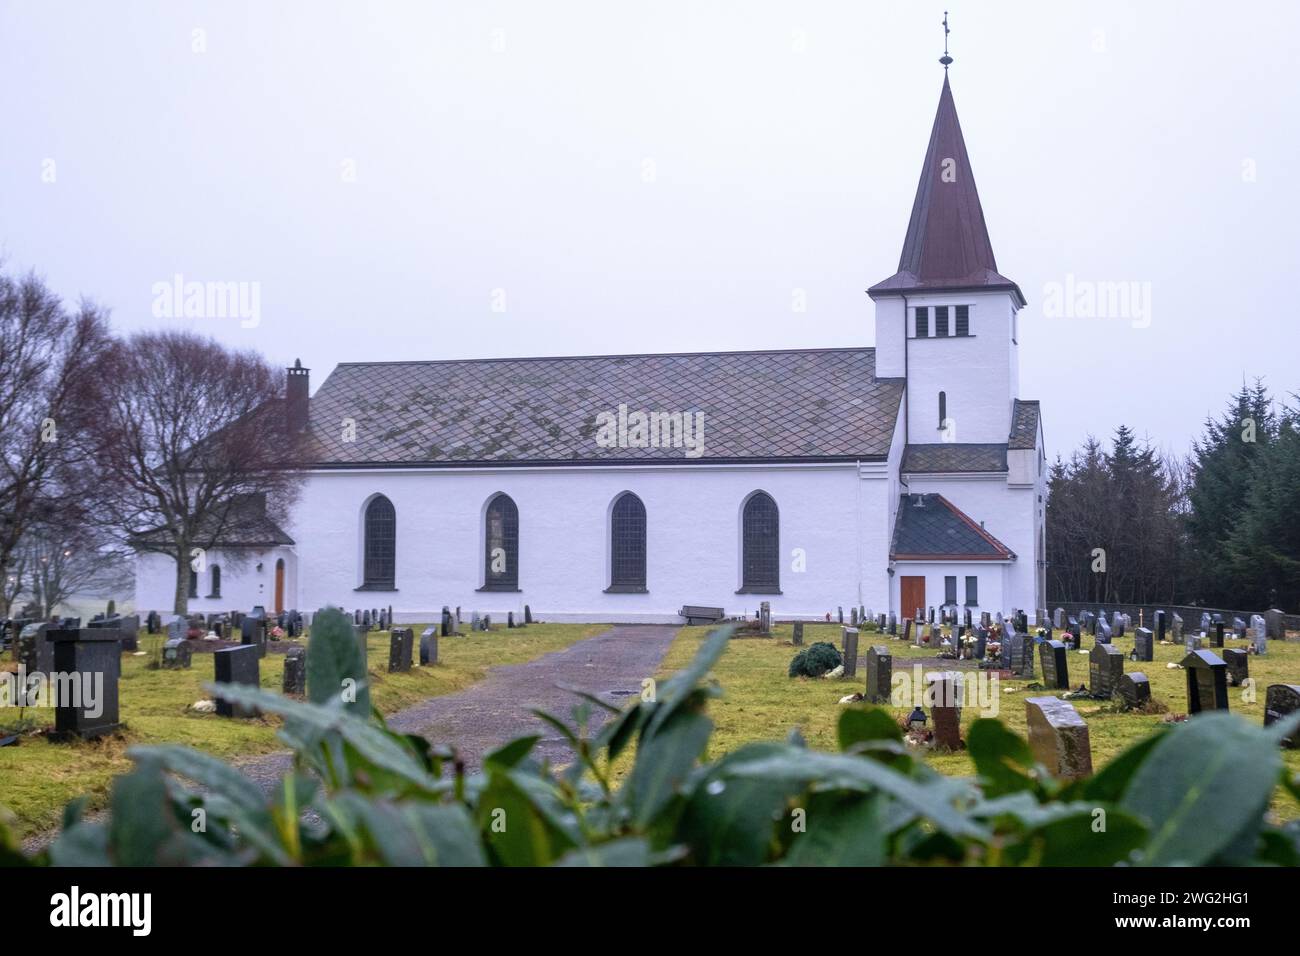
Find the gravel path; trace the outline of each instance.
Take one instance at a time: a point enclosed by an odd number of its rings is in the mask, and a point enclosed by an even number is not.
[[[534,749],[534,755],[568,763],[569,751],[562,736],[529,713],[535,707],[569,720],[569,710],[581,699],[556,685],[578,687],[620,707],[629,695],[640,692],[642,679],[653,677],[678,630],[678,625],[618,625],[603,633],[525,663],[492,668],[483,680],[457,693],[431,698],[389,716],[388,727],[401,732],[420,734],[435,743],[454,743],[466,759],[467,770],[478,770],[482,755],[509,740],[528,733],[541,733],[542,739]],[[291,753],[282,751],[237,762],[238,769],[269,793],[292,764]],[[56,834],[55,830],[31,836],[22,842],[25,853],[32,854],[45,846]],[[591,726],[599,726],[606,714],[593,708]],[[103,811],[87,814],[88,819],[102,818]]]
[[[400,732],[418,734],[437,744],[454,744],[464,756],[468,770],[477,770],[483,754],[515,737],[536,732],[542,735],[533,755],[567,763],[570,752],[563,738],[552,728],[535,718],[529,710],[539,708],[569,720],[569,711],[581,699],[557,685],[577,687],[620,707],[631,694],[640,693],[642,680],[653,676],[679,628],[675,625],[622,625],[526,663],[494,667],[482,681],[454,694],[431,698],[389,716],[387,726]],[[291,754],[279,752],[237,763],[239,769],[268,791],[291,766]],[[593,707],[592,726],[598,725],[606,716]]]

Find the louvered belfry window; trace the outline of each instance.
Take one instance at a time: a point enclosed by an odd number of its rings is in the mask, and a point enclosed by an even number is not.
[[[965,305],[959,305],[955,307],[955,334],[958,336],[969,336],[969,306]]]
[[[368,504],[365,515],[365,529],[363,587],[370,590],[395,590],[395,532],[396,528],[395,509],[391,501],[382,495],[378,495]]]
[[[498,494],[489,503],[486,514],[485,529],[485,590],[517,590],[519,581],[518,566],[518,508],[508,495]]]
[[[935,317],[936,337],[947,337],[949,334],[949,315],[947,306],[935,306]]]
[[[647,532],[646,513],[643,503],[634,493],[626,492],[617,499],[614,505],[611,518],[611,588],[644,589],[646,585],[646,536]]]
[[[774,500],[764,492],[756,492],[745,504],[742,517],[742,589],[749,591],[779,591],[779,514]]]
[[[916,307],[916,337],[921,338],[929,336],[929,311],[928,307]]]

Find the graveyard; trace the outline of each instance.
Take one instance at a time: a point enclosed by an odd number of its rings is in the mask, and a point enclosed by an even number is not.
[[[713,760],[755,741],[780,741],[796,728],[811,748],[835,749],[838,718],[846,707],[863,704],[840,705],[841,698],[864,690],[864,659],[872,646],[881,645],[890,651],[894,676],[920,665],[922,674],[958,670],[968,675],[979,673],[970,662],[938,659],[934,651],[868,628],[860,631],[856,677],[789,678],[786,669],[798,648],[792,643],[793,624],[775,621],[769,637],[734,638],[712,672],[723,689],[722,695],[710,703],[710,715],[716,725],[708,754]],[[1188,714],[1186,670],[1169,668],[1189,656],[1183,645],[1154,643],[1152,662],[1130,661],[1135,639],[1132,632],[1111,639],[1123,658],[1125,673],[1141,672],[1149,679],[1151,699],[1165,712],[1127,712],[1117,698],[1110,701],[1079,699],[1069,701],[1088,726],[1094,770],[1101,770],[1110,758],[1152,733],[1172,715]],[[1255,682],[1255,695],[1243,695],[1242,687],[1228,686],[1229,709],[1257,726],[1264,721],[1266,686],[1300,683],[1300,635],[1292,634],[1289,641],[1269,641],[1267,655],[1249,655],[1249,675]],[[1039,696],[1063,697],[1065,691],[1044,687],[1042,668],[1036,666],[1034,679],[1000,678],[996,717],[1019,736],[1028,736],[1025,699]],[[664,659],[659,677],[666,677],[684,666],[700,648],[710,630],[706,627],[685,627]],[[929,765],[950,776],[970,776],[976,771],[966,750],[921,749]],[[1065,651],[1070,685],[1075,691],[1089,683],[1089,652],[1095,641],[1085,631],[1081,637],[1085,652]],[[802,626],[804,647],[819,641],[842,646],[842,625],[835,623],[806,623]],[[1274,797],[1271,811],[1281,820],[1300,819],[1300,803],[1284,794]],[[965,706],[961,714],[962,737],[981,713],[975,706]],[[1283,750],[1283,760],[1290,770],[1300,774],[1300,749]],[[1245,649],[1249,642],[1233,639],[1229,630],[1224,650]],[[901,721],[911,707],[882,707]],[[1205,641],[1207,649],[1222,656],[1224,652]]]
[[[272,715],[238,720],[194,709],[195,703],[212,698],[204,687],[214,680],[214,653],[203,651],[201,641],[186,642],[196,648],[188,668],[159,668],[167,634],[149,635],[142,627],[135,651],[122,650],[119,689],[121,727],[114,733],[89,740],[57,741],[46,734],[55,721],[51,709],[0,710],[0,738],[17,735],[16,745],[0,746],[0,806],[13,812],[23,832],[36,832],[56,825],[67,802],[85,793],[94,807],[101,805],[114,776],[131,769],[127,751],[132,745],[170,743],[188,746],[220,758],[236,759],[284,749],[275,734],[282,721]],[[525,628],[508,628],[502,622],[488,631],[471,631],[467,621],[458,636],[441,639],[436,666],[419,666],[417,647],[409,671],[389,672],[390,631],[373,629],[366,634],[368,672],[372,702],[382,713],[390,713],[425,699],[460,691],[482,679],[491,667],[532,660],[604,630],[598,625],[535,623]],[[303,637],[269,642],[258,668],[260,687],[280,692],[288,649],[306,645]],[[10,653],[0,656],[0,673],[18,668]],[[408,625],[417,638],[429,624]]]

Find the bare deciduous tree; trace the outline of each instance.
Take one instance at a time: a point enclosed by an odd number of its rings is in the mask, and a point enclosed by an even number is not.
[[[104,364],[105,398],[98,459],[107,479],[98,499],[102,514],[140,549],[171,555],[176,565],[174,613],[186,613],[191,565],[197,549],[213,549],[240,519],[240,509],[251,499],[265,499],[269,516],[283,518],[299,491],[302,476],[297,469],[300,438],[287,423],[284,396],[285,375],[255,353],[229,350],[213,340],[183,332],[147,332],[119,344]]]

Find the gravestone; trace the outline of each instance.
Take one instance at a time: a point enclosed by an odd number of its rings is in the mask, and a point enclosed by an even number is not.
[[[959,672],[927,673],[927,697],[933,702],[931,711],[935,746],[957,751],[962,745],[960,733],[961,697],[963,675]]]
[[[892,669],[892,655],[887,647],[878,645],[869,648],[866,657],[866,682],[864,696],[869,703],[889,703],[891,695]]]
[[[189,669],[192,664],[192,650],[187,640],[174,640],[164,642],[160,668],[167,670]]]
[[[1002,646],[1003,650],[1002,655],[1004,665],[1010,670],[1015,677],[1027,679],[1034,679],[1035,669],[1033,651],[1033,643],[1028,635],[1012,632],[1003,638]]]
[[[843,625],[844,621],[844,617],[843,610],[842,606],[837,606],[837,624]]]
[[[1049,641],[1039,644],[1039,651],[1040,661],[1043,671],[1043,685],[1050,689],[1069,689],[1068,660],[1065,645],[1058,641]]]
[[[1230,686],[1241,686],[1249,676],[1249,653],[1243,649],[1229,648],[1224,650],[1223,657],[1227,668],[1228,682]]]
[[[1264,616],[1267,639],[1283,640],[1285,636],[1284,623],[1285,616],[1283,611],[1275,608],[1266,611]]]
[[[1213,644],[1216,648],[1223,648],[1225,636],[1225,623],[1221,620],[1214,621]]]
[[[1166,628],[1166,614],[1163,609],[1159,609],[1155,612],[1154,619],[1154,624],[1155,640],[1162,643],[1165,640]]]
[[[905,617],[902,622],[903,625],[901,638],[905,641],[910,641],[912,637],[913,625],[913,618]]]
[[[75,737],[89,739],[112,732],[119,727],[119,687],[122,633],[118,630],[106,628],[47,629],[43,636],[53,646],[52,671],[64,675],[76,674],[79,687],[71,694],[64,692],[55,701],[55,737],[60,738]]]
[[[1154,660],[1154,636],[1150,628],[1140,627],[1135,630],[1135,638],[1134,659],[1143,662],[1150,662]]]
[[[1229,710],[1226,663],[1209,650],[1199,650],[1188,654],[1181,663],[1186,673],[1187,707],[1189,715],[1215,710]]]
[[[885,631],[887,624],[887,616],[883,613],[878,616],[876,623],[878,631],[883,633]]]
[[[1200,618],[1199,631],[1207,632],[1211,629],[1212,621],[1208,612],[1203,611]]]
[[[440,636],[449,636],[452,632],[452,616],[449,606],[443,606],[440,624]]]
[[[1250,623],[1250,629],[1252,633],[1252,643],[1255,648],[1256,653],[1263,655],[1267,653],[1267,625],[1264,618],[1260,615],[1256,614],[1251,616]]]
[[[148,614],[146,619],[147,623],[147,633],[151,635],[157,634],[161,626],[161,618],[157,611],[151,611]]]
[[[1247,628],[1246,622],[1238,616],[1234,616],[1232,624],[1232,630],[1234,639],[1244,640],[1247,636],[1246,632]]]
[[[973,618],[972,609],[968,606],[964,608],[963,617],[963,623],[968,630],[973,627]]]
[[[857,608],[851,608],[850,622],[851,626],[858,627],[858,612]]]
[[[1085,621],[1089,636],[1096,637],[1098,625],[1098,616],[1091,611],[1084,611]]]
[[[367,637],[369,629],[363,624],[361,625],[353,625],[354,639],[360,651],[362,661],[368,664],[368,642]]]
[[[435,665],[438,661],[438,632],[434,627],[429,627],[422,632],[420,642],[420,665]]]
[[[304,696],[306,689],[306,649],[300,646],[295,646],[288,649],[285,657],[282,681],[282,692],[287,696]]]
[[[1184,649],[1189,653],[1201,650],[1203,642],[1202,638],[1198,635],[1188,635],[1184,641]]]
[[[413,628],[390,628],[390,650],[388,668],[389,673],[409,671],[412,667],[414,636]]]
[[[482,629],[480,617],[477,611],[473,611],[471,617],[471,623],[470,627],[471,631],[478,631]]]
[[[854,677],[856,673],[858,651],[859,629],[852,627],[842,627],[843,668],[844,677]]]
[[[804,642],[804,621],[796,621],[793,623],[792,636],[792,642],[794,646],[802,646]]]
[[[976,638],[974,648],[974,657],[978,660],[984,660],[987,653],[987,646],[989,635],[989,631],[982,627],[976,630]]]
[[[991,628],[993,622],[990,612],[982,611],[980,617],[981,625],[986,628]]]
[[[1172,616],[1172,639],[1173,643],[1181,643],[1183,634],[1184,624],[1182,617],[1176,611]]]
[[[1095,643],[1103,644],[1107,644],[1111,643],[1113,634],[1111,626],[1104,618],[1098,621],[1097,631],[1095,635]]]
[[[760,632],[765,635],[770,635],[772,622],[771,615],[770,602],[764,600],[760,605],[759,619],[760,625]]]
[[[54,669],[54,647],[49,642],[47,634],[50,626],[45,622],[35,622],[24,625],[15,642],[15,656],[21,666],[29,676],[36,673],[50,675]]]
[[[259,658],[265,657],[266,653],[265,633],[261,626],[261,619],[251,616],[244,618],[241,628],[241,645],[255,647]]]
[[[529,605],[525,604],[524,609],[524,621],[525,625],[531,624],[533,623],[533,619]]]
[[[213,652],[215,683],[242,684],[256,687],[260,685],[259,662],[260,656],[257,644],[243,644],[239,646],[219,649]],[[256,716],[257,712],[255,708],[229,702],[218,698],[216,704],[217,715],[229,717],[249,717]]]
[[[1265,708],[1263,722],[1266,727],[1300,710],[1300,686],[1289,684],[1275,684],[1267,686]],[[1300,748],[1300,731],[1296,731],[1281,740],[1282,746],[1291,749]]]
[[[1088,776],[1092,771],[1090,740],[1087,724],[1070,703],[1055,697],[1035,697],[1026,699],[1026,713],[1030,746],[1036,761],[1042,764],[1055,776],[1065,779],[1075,779]]]
[[[507,629],[514,629],[515,625],[513,611],[507,611]]]
[[[1094,646],[1089,655],[1089,691],[1092,696],[1109,700],[1116,692],[1119,681],[1124,672],[1123,666],[1124,655],[1116,646],[1099,644]]]
[[[167,628],[166,632],[168,640],[183,640],[187,638],[188,632],[188,622],[184,617],[177,615],[170,619],[167,624]]]
[[[1114,636],[1121,637],[1125,635],[1125,625],[1124,616],[1118,611],[1113,613],[1111,625]]]
[[[891,613],[888,618],[888,634],[891,636],[897,636],[898,632],[898,623],[896,615]]]
[[[1065,614],[1064,609],[1058,606],[1053,613],[1053,624],[1055,628],[1059,630],[1064,626]]]
[[[1142,671],[1122,674],[1118,682],[1118,693],[1125,707],[1131,709],[1139,709],[1151,699],[1150,681]]]

